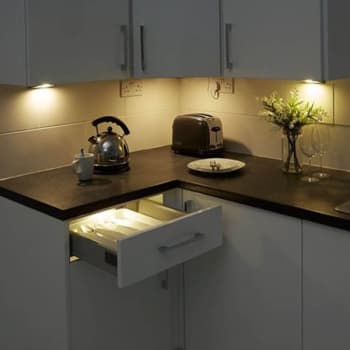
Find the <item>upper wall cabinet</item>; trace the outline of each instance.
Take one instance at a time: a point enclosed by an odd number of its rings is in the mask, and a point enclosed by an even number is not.
[[[99,1],[69,0],[52,1],[42,0],[27,0],[28,76],[28,85],[34,85],[44,82],[64,83],[86,81],[118,79],[124,79],[132,75],[136,77],[174,77],[220,75],[220,21],[219,0],[180,0],[176,1],[164,0],[133,1],[133,13],[129,14],[129,0],[103,0]],[[133,33],[133,40],[129,40],[129,33]],[[130,22],[134,24],[131,31],[129,27]],[[129,54],[134,50],[133,57]]]
[[[134,50],[134,76],[139,77],[174,77],[197,76],[215,76],[220,75],[220,13],[218,0],[142,0],[133,0]]]
[[[350,2],[342,0],[324,0],[324,6],[323,10],[324,16],[324,78],[330,80],[350,77],[350,46],[348,40],[348,35],[350,31],[350,23],[349,19],[350,7]]]
[[[129,23],[129,0],[103,0],[97,1],[75,0],[59,0],[54,1],[40,0],[27,0],[27,8],[28,68],[28,85],[35,85],[46,81],[57,83],[61,83],[100,80],[121,79],[128,77],[129,65],[128,43]]]
[[[224,74],[228,76],[278,79],[304,79],[327,80],[350,76],[349,62],[350,58],[350,48],[342,38],[350,29],[348,14],[350,10],[350,2],[334,0],[297,0],[291,1],[269,0],[262,1],[256,0],[223,0],[224,64]]]
[[[0,60],[0,84],[4,84],[25,85],[26,81],[25,66],[25,7],[24,0],[0,0],[0,45],[1,49]]]

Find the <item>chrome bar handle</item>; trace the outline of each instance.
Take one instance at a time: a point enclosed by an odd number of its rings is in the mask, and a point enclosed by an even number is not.
[[[120,66],[120,67],[122,71],[126,71],[128,67],[128,29],[127,25],[121,25],[120,28],[120,32],[122,33],[123,39],[123,44],[124,58],[123,62]]]
[[[144,25],[140,25],[140,48],[141,66],[141,71],[144,72],[145,72],[146,68],[145,59],[145,29]]]
[[[167,253],[175,249],[194,243],[201,240],[205,237],[205,235],[201,233],[194,233],[190,238],[180,242],[176,243],[172,243],[166,244],[157,248],[162,253]]]
[[[226,53],[225,51],[226,63],[226,69],[231,70],[233,69],[233,64],[231,58],[231,47],[230,42],[232,30],[232,24],[228,23],[226,23],[225,26],[225,47]]]
[[[161,288],[165,290],[168,290],[169,288],[169,272],[170,271],[166,270],[163,272],[163,276],[161,282]]]

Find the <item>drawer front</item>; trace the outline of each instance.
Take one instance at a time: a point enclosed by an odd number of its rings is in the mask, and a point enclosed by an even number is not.
[[[118,283],[119,287],[125,287],[181,263],[191,259],[219,246],[222,245],[223,230],[222,223],[222,213],[220,207],[214,207],[196,212],[177,219],[151,230],[123,239],[118,242],[118,261],[117,265],[118,275]]]

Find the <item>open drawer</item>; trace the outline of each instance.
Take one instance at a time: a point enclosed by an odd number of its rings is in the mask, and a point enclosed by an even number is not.
[[[72,220],[69,224],[71,236],[71,254],[109,272],[116,273],[119,287],[124,287],[144,279],[204,253],[221,245],[223,232],[220,207],[212,207],[189,213],[176,210],[163,205],[159,200],[160,196],[156,197],[144,198]]]

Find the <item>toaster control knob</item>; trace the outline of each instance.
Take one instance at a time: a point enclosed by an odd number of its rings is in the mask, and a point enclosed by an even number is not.
[[[220,131],[222,129],[218,126],[214,127],[213,128],[212,126],[211,131],[216,132]]]

